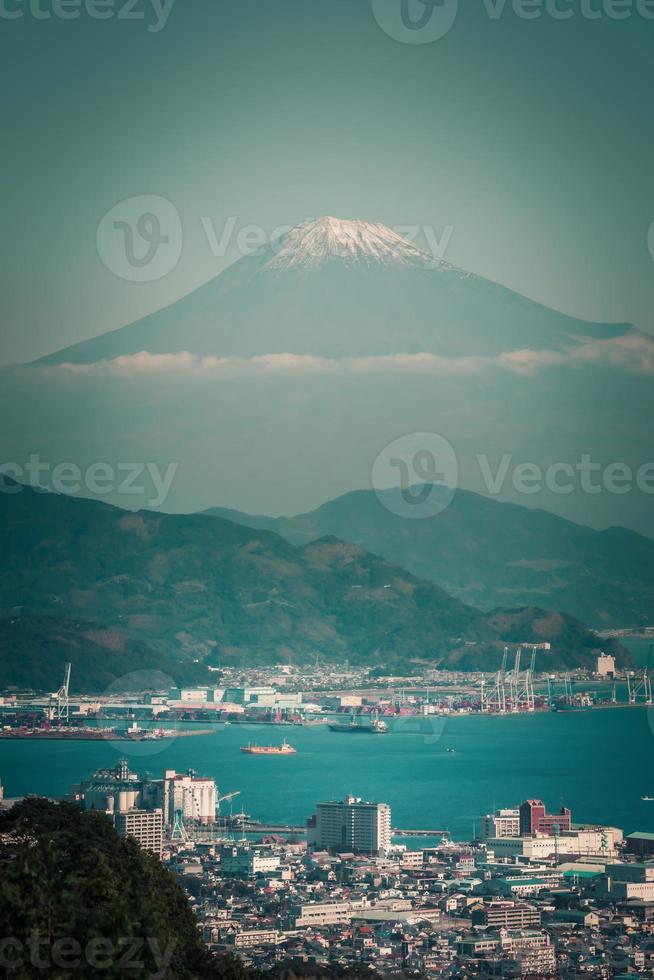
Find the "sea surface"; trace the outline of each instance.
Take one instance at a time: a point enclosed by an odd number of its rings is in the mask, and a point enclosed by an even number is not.
[[[57,797],[98,768],[113,766],[125,755],[134,771],[159,777],[165,767],[215,777],[221,793],[241,791],[230,805],[268,823],[303,823],[320,800],[342,798],[346,793],[391,804],[394,828],[449,830],[455,839],[470,839],[478,817],[496,807],[514,805],[529,797],[541,797],[549,807],[571,806],[574,821],[590,821],[619,826],[627,832],[642,830],[654,832],[654,803],[640,800],[645,795],[654,796],[654,709],[641,706],[507,716],[465,716],[433,720],[401,719],[386,736],[331,733],[326,727],[282,727],[239,725],[207,726],[211,733],[200,737],[180,737],[149,743],[0,740],[0,775],[7,797],[33,793]],[[278,744],[285,736],[298,752],[286,757],[247,756],[238,750],[249,742]]]

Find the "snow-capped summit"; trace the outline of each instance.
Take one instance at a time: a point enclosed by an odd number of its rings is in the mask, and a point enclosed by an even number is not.
[[[324,217],[302,223],[254,254],[245,256],[214,278],[171,305],[125,327],[82,342],[42,359],[47,363],[71,362],[85,364],[148,353],[244,358],[275,354],[338,359],[382,356],[432,354],[442,357],[496,357],[504,352],[547,349],[558,351],[579,344],[579,337],[603,338],[625,335],[629,326],[588,324],[528,300],[506,288],[437,260],[383,224]]]
[[[273,247],[274,256],[266,262],[268,268],[278,270],[294,268],[315,268],[327,261],[336,259],[349,264],[373,265],[378,263],[387,264],[424,266],[430,263],[430,256],[415,246],[411,242],[383,224],[325,216],[317,219],[307,221],[295,227],[277,240]]]

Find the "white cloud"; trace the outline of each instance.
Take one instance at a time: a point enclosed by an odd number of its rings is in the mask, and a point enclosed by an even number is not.
[[[549,368],[611,365],[629,373],[654,375],[654,339],[634,331],[620,337],[603,340],[578,338],[578,345],[562,351],[526,349],[509,351],[493,356],[444,357],[430,353],[400,354],[350,358],[326,358],[290,353],[272,353],[247,358],[235,357],[196,356],[187,351],[171,354],[152,354],[146,351],[90,364],[64,364],[40,369],[50,373],[74,375],[125,376],[140,375],[198,375],[227,380],[240,377],[261,376],[392,373],[397,374],[469,375],[491,370],[500,370],[528,376]]]

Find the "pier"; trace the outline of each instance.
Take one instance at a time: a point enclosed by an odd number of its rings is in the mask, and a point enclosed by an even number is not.
[[[294,835],[301,836],[306,835],[306,825],[276,824],[264,824],[253,821],[246,820],[244,821],[234,821],[228,829],[232,831],[255,834],[259,833],[264,834]],[[392,828],[392,835],[398,837],[415,837],[420,838],[443,837],[450,838],[450,831],[442,829],[416,829]]]

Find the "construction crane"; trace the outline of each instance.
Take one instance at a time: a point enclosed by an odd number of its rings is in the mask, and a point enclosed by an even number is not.
[[[67,724],[69,720],[69,693],[72,665],[69,661],[65,666],[63,683],[59,689],[50,696],[50,718],[55,720],[60,723],[64,720]]]

